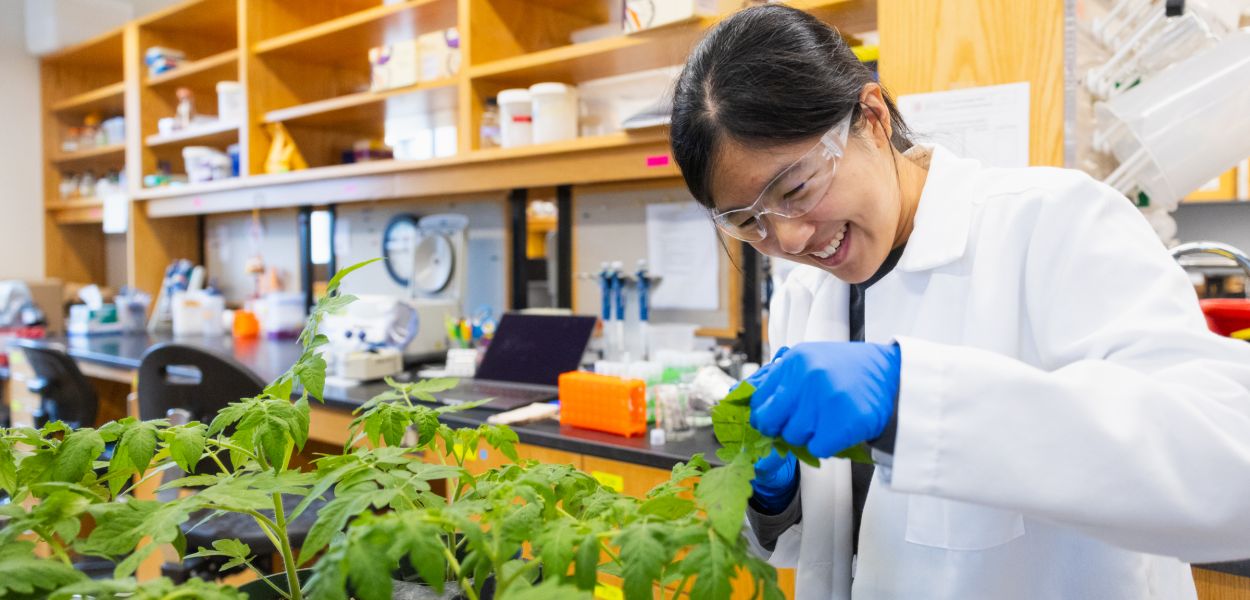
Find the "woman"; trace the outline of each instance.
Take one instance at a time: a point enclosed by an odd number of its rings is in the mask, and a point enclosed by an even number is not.
[[[994,169],[955,156],[942,148],[913,145],[894,103],[833,30],[800,10],[770,6],[745,10],[721,23],[694,49],[676,86],[671,145],[692,195],[711,210],[721,232],[751,243],[759,252],[799,263],[772,301],[770,340],[783,351],[753,378],[752,423],[764,433],[806,446],[821,458],[865,441],[873,447],[878,470],[854,472],[845,460],[826,460],[818,470],[773,455],[759,462],[749,516],[752,542],[778,566],[798,566],[798,598],[1101,599],[1194,598],[1189,562],[1250,557],[1250,348],[1207,332],[1189,281],[1127,199],[1080,172],[1046,168]]]

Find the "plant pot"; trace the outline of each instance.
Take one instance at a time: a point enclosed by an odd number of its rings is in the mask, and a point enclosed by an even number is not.
[[[444,593],[439,595],[432,588],[422,583],[393,580],[394,592],[392,596],[392,600],[461,600],[465,598],[460,592],[459,587],[453,582],[448,582],[445,586]],[[240,587],[240,591],[247,593],[251,600],[282,600],[280,596],[268,585],[264,581],[258,580],[246,584]],[[267,576],[268,580],[281,589],[287,590],[287,581],[284,573]],[[493,599],[493,581],[489,581],[481,596],[482,600]],[[303,569],[298,572],[300,583],[304,584],[311,575],[311,570]]]

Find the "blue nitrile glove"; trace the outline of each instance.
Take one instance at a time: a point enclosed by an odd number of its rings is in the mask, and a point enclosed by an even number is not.
[[[781,351],[768,369],[762,369],[747,380],[757,389],[751,400],[750,424],[765,435],[782,438],[792,445],[806,447],[815,457],[826,458],[848,448],[880,436],[893,413],[899,388],[901,364],[901,352],[897,344],[886,345],[860,342],[809,342]]]
[[[792,453],[783,458],[774,450],[769,454],[755,463],[755,477],[752,482],[754,502],[768,514],[779,514],[789,505],[797,491],[797,461]]]

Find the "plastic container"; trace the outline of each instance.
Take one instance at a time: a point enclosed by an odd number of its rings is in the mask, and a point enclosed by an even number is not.
[[[173,335],[177,337],[200,335],[207,336],[217,336],[223,334],[222,315],[225,309],[223,296],[211,295],[204,292],[176,292],[173,298],[172,317]]]
[[[555,142],[574,139],[578,136],[578,95],[575,87],[561,83],[538,83],[529,88],[532,105],[532,118],[533,126],[532,141],[536,144]]]
[[[1175,64],[1118,97],[1095,106],[1100,130],[1099,142],[1110,148],[1121,164],[1105,181],[1123,192],[1138,186],[1151,198],[1151,205],[1172,209],[1179,200],[1250,155],[1250,119],[1245,118],[1250,102],[1250,30],[1231,34],[1214,47]]]
[[[645,384],[639,380],[630,380],[584,372],[577,371],[560,374],[558,382],[560,405],[560,424],[606,432],[628,437],[641,436],[647,432],[647,422]]]
[[[505,148],[524,146],[532,143],[533,139],[532,107],[530,91],[525,89],[508,89],[500,92],[497,98],[500,109],[501,146]]]
[[[661,351],[690,352],[694,350],[695,333],[698,327],[694,324],[682,323],[651,323],[648,327],[648,356],[654,360]]]
[[[262,332],[270,339],[296,338],[302,330],[307,316],[304,296],[300,293],[278,292],[267,294],[257,306],[257,310]]]
[[[231,123],[241,123],[244,117],[245,107],[245,102],[242,85],[235,81],[221,81],[216,84],[218,100],[218,117],[222,122]]]

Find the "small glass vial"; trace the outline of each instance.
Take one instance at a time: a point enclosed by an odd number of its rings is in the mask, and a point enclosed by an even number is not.
[[[501,134],[499,106],[496,98],[491,98],[487,100],[486,105],[481,117],[479,148],[483,149],[496,148],[501,147]]]

